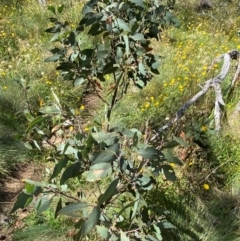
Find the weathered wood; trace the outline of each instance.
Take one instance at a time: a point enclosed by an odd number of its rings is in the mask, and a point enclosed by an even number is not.
[[[222,68],[219,74],[215,77],[206,81],[205,84],[197,94],[195,95],[176,112],[176,114],[175,118],[171,120],[166,124],[163,127],[159,128],[155,134],[151,139],[152,141],[156,139],[162,131],[163,131],[174,125],[176,123],[182,118],[186,110],[202,96],[210,89],[210,87],[214,88],[215,92],[215,108],[214,110],[215,128],[218,132],[219,131],[221,126],[220,125],[220,120],[221,114],[220,107],[225,105],[222,94],[221,87],[220,85],[227,75],[229,71],[231,64],[231,59],[235,59],[239,57],[239,51],[237,50],[232,50],[229,52],[221,55],[215,59],[213,61],[211,65],[212,66],[217,62],[218,62],[222,59],[223,59],[223,63]],[[233,87],[233,86],[240,74],[240,59],[238,62],[238,67],[235,74],[232,82],[231,87]]]
[[[46,4],[46,0],[38,0],[40,5],[43,6],[47,5]]]

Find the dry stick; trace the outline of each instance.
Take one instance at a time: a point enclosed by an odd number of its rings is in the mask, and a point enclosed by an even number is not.
[[[218,57],[212,62],[211,66],[216,62],[217,62],[222,59],[224,60],[220,74],[213,78],[206,81],[205,84],[198,93],[194,96],[186,103],[176,112],[176,117],[172,120],[171,120],[157,131],[157,132],[151,139],[151,141],[154,141],[159,136],[161,132],[167,129],[171,126],[179,121],[183,116],[186,110],[202,96],[208,91],[210,87],[213,87],[215,91],[216,96],[215,103],[215,109],[214,113],[215,123],[215,128],[218,132],[220,129],[220,115],[221,117],[220,108],[220,104],[224,105],[221,88],[220,85],[221,83],[225,78],[229,71],[230,66],[231,62],[231,58],[236,55],[236,52],[239,56],[239,51],[235,50],[231,50],[230,52],[223,54]],[[235,76],[238,76],[240,72],[240,65],[236,73],[234,77],[234,82],[236,78],[237,79]],[[234,84],[233,82],[232,85]]]
[[[237,69],[235,73],[234,77],[231,84],[231,89],[233,87],[237,79],[239,78],[240,74],[240,57],[238,60],[238,64]]]

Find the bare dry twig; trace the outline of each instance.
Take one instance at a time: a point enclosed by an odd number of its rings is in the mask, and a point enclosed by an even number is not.
[[[218,132],[220,129],[220,119],[221,115],[220,108],[221,105],[225,105],[222,94],[221,87],[220,85],[227,75],[229,71],[231,64],[231,59],[238,59],[240,54],[238,50],[232,50],[227,53],[221,55],[212,61],[211,67],[214,63],[221,61],[219,60],[223,59],[223,63],[222,68],[220,72],[217,76],[206,81],[205,84],[197,94],[195,95],[176,112],[176,114],[175,118],[171,120],[166,124],[160,128],[159,128],[155,134],[151,139],[151,141],[154,141],[158,137],[161,132],[167,129],[172,126],[180,120],[183,116],[186,110],[202,96],[211,88],[209,87],[213,87],[215,91],[215,107],[214,112],[215,124],[215,128]],[[240,61],[239,59],[237,69],[230,87],[231,88],[233,87],[236,81],[240,74]]]

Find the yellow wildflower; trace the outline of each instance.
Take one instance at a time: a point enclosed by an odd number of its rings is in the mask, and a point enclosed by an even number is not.
[[[7,90],[7,86],[3,86],[3,89],[6,90]]]
[[[144,106],[145,108],[149,108],[150,106],[150,105],[147,101]]]
[[[80,107],[80,110],[84,110],[85,108],[84,104],[83,106],[82,104]]]
[[[202,126],[201,129],[201,131],[206,132],[208,128],[207,126]]]
[[[170,163],[170,165],[171,167],[175,167],[175,164],[174,163]]]
[[[74,129],[74,127],[72,126],[71,127],[70,125],[69,130],[71,133]]]
[[[209,184],[205,183],[204,182],[203,187],[205,190],[209,190],[210,188]]]
[[[105,78],[107,80],[111,79],[110,78],[110,75],[106,75]]]

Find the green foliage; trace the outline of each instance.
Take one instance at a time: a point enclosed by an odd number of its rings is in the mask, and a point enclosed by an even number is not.
[[[160,28],[169,23],[179,27],[179,20],[158,1],[139,1],[131,0],[118,3],[106,0],[100,1],[92,0],[87,2],[83,8],[83,16],[75,30],[69,29],[68,22],[62,20],[61,16],[64,6],[57,7],[51,6],[47,8],[55,15],[49,19],[52,25],[45,31],[54,35],[51,41],[61,43],[63,48],[56,48],[52,50],[53,56],[48,57],[44,62],[57,62],[56,69],[61,71],[64,80],[70,80],[75,86],[79,85],[88,90],[91,86],[95,92],[106,80],[106,75],[112,75],[112,90],[104,97],[97,94],[107,105],[105,122],[99,127],[94,127],[88,134],[82,130],[66,139],[64,143],[58,146],[54,158],[58,160],[48,184],[25,180],[27,186],[18,197],[12,211],[25,207],[36,197],[35,207],[38,214],[46,210],[54,199],[58,200],[55,215],[75,215],[81,217],[75,226],[77,230],[73,240],[83,240],[95,227],[100,237],[110,240],[162,240],[162,229],[164,229],[165,217],[164,212],[160,215],[154,207],[146,202],[145,198],[148,192],[156,187],[156,178],[163,174],[166,180],[175,181],[176,177],[173,169],[169,163],[182,164],[167,148],[146,141],[139,130],[115,127],[111,123],[111,116],[117,102],[122,99],[132,84],[141,89],[151,80],[154,74],[159,74],[159,56],[153,54],[150,44],[152,38],[159,39]],[[46,106],[39,109],[40,116],[32,118],[28,113],[29,121],[29,134],[36,132],[31,143],[40,150],[39,140],[44,133],[47,125],[55,124],[62,125],[66,118],[72,117],[62,108],[61,101],[52,89],[54,101],[50,106]],[[76,196],[69,195],[67,183],[76,177],[92,183],[98,188],[98,193],[93,200],[83,200]],[[82,31],[86,31],[93,42],[92,47],[84,48],[81,37]],[[62,198],[73,201],[66,206],[62,205]],[[100,182],[106,182],[106,185],[99,187]],[[71,51],[67,53],[66,48],[70,48]]]

